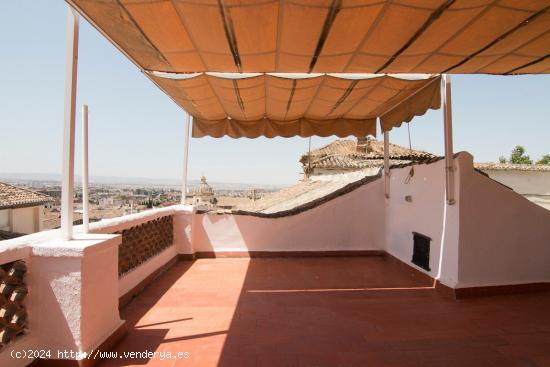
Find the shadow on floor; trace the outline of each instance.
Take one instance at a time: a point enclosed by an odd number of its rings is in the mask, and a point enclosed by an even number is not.
[[[159,359],[161,358],[111,360],[101,366],[127,366],[131,365],[239,367],[251,366],[541,366],[550,364],[550,315],[547,311],[550,306],[550,293],[480,298],[457,301],[443,298],[437,294],[430,279],[421,277],[385,257],[363,257],[359,258],[207,259],[189,263],[178,263],[130,304],[122,313],[130,323],[130,335],[116,348],[118,352],[147,350],[162,353],[188,353],[187,358]]]
[[[156,351],[165,339],[170,328],[181,323],[192,320],[192,317],[179,318],[173,319],[164,319],[147,323],[138,323],[151,310],[165,297],[169,294],[169,291],[174,285],[193,265],[193,261],[186,261],[184,262],[178,262],[149,285],[128,304],[121,311],[121,318],[127,321],[128,335],[116,346],[117,358],[105,359],[99,364],[102,366],[120,366],[147,365],[153,358],[147,353]],[[139,352],[131,356],[127,353]],[[126,352],[128,356],[121,354]]]

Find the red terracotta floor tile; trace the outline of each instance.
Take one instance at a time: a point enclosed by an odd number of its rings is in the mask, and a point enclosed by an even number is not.
[[[116,359],[101,362],[101,366],[198,366],[202,367],[287,366],[400,366],[550,366],[550,293],[487,297],[455,301],[441,297],[433,290],[431,281],[417,278],[406,268],[383,257],[357,258],[211,259],[178,263],[159,278],[120,312],[129,325],[129,334],[116,348],[117,353],[146,350],[166,354],[189,353],[187,358]]]

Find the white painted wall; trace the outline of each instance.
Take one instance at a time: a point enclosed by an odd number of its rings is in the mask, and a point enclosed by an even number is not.
[[[28,207],[24,208],[20,208],[12,209],[12,226],[11,231],[19,233],[25,233],[27,234],[37,232],[38,227],[37,226],[36,207]]]
[[[0,210],[0,230],[12,231],[14,232],[28,234],[34,233],[42,230],[42,225],[44,206],[35,206],[33,207],[29,207],[10,209]]]
[[[181,210],[178,210],[174,215],[174,245],[176,248],[178,253],[183,254],[189,254],[193,253],[192,244],[192,225],[195,209],[189,206],[182,206]]]
[[[493,179],[511,188],[516,192],[523,195],[535,195],[550,196],[550,171],[531,171],[509,170],[482,170],[486,173]]]
[[[74,240],[67,241],[45,237],[43,241],[24,247],[19,244],[22,238],[6,241],[6,246],[0,254],[0,263],[22,259],[26,261],[28,269],[26,279],[30,293],[25,301],[28,317],[29,334],[19,338],[0,351],[0,366],[25,366],[33,360],[25,359],[13,359],[11,352],[24,350],[51,350],[53,359],[58,359],[57,350],[67,350],[77,352],[85,352],[95,348],[117,329],[122,323],[119,316],[118,307],[117,276],[119,235],[95,234],[85,235],[77,234]]]
[[[60,240],[59,230],[47,231],[21,237],[3,242],[0,251],[0,264],[24,258],[28,265],[27,281],[30,291],[26,305],[29,316],[29,334],[19,338],[7,348],[0,351],[0,366],[25,366],[33,360],[14,360],[9,352],[24,349],[40,349],[86,351],[95,348],[115,331],[121,324],[118,308],[119,297],[137,285],[144,279],[176,256],[178,248],[174,245],[165,250],[119,280],[118,273],[118,249],[121,239],[120,235],[107,234],[137,225],[167,215],[174,215],[174,226],[185,230],[185,225],[177,225],[191,222],[192,208],[185,206],[174,206],[92,223],[91,228],[96,233],[82,234],[82,226],[75,226],[75,239],[70,241]],[[181,245],[185,247],[185,239],[175,235]],[[58,358],[56,354],[51,358]]]
[[[34,207],[29,207],[27,208],[22,208],[12,209],[12,231],[20,233],[31,233],[35,232],[35,218]]]
[[[178,254],[176,245],[172,245],[153,257],[149,259],[118,279],[118,297],[122,297],[138,285],[150,275],[175,258]]]
[[[445,172],[445,161],[441,160],[431,164],[414,165],[414,175],[408,179],[412,167],[397,168],[391,169],[390,186],[390,198],[385,200],[386,210],[386,251],[400,260],[438,280],[443,284],[453,287],[457,284],[459,276],[459,266],[458,262],[460,197],[461,172],[464,166],[473,171],[473,158],[468,152],[461,152],[454,157],[453,162],[455,170],[455,205],[446,205]],[[430,271],[426,271],[412,263],[413,243],[413,231],[431,237],[430,250]],[[407,195],[411,198],[410,202],[406,200]]]
[[[385,223],[382,180],[377,180],[359,188],[352,192],[300,214],[274,219],[251,216],[231,215],[198,214],[193,217],[192,230],[192,252],[208,251],[221,252],[262,251],[328,251],[351,250],[384,250]]]
[[[430,165],[415,165],[413,177],[406,183],[411,167],[391,169],[390,184],[390,198],[385,200],[386,210],[386,251],[399,259],[424,272],[411,262],[413,250],[413,232],[424,234],[432,239],[430,249],[430,265],[431,271],[427,272],[433,277],[437,276],[438,272],[445,204],[445,174],[444,169],[445,161],[442,160]],[[406,196],[410,196],[412,199],[411,203],[405,200]]]
[[[150,210],[116,218],[106,219],[96,222],[90,224],[90,231],[94,233],[109,233],[118,232],[145,223],[149,221],[169,215],[173,215],[174,241],[172,245],[121,277],[116,276],[118,286],[117,293],[119,297],[125,295],[149,276],[170,261],[176,257],[178,253],[184,253],[186,249],[190,247],[190,230],[192,214],[194,211],[191,206],[183,205],[179,205],[170,207]],[[82,226],[78,226],[79,232]]]
[[[3,209],[5,210],[0,210],[0,230],[9,231],[11,230],[10,226],[9,213],[11,209]]]
[[[462,172],[460,224],[459,279],[457,287],[466,287],[543,282],[550,282],[550,212],[486,177],[472,170]]]

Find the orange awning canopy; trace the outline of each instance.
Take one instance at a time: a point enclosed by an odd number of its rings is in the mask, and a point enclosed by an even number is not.
[[[550,73],[550,0],[521,1],[517,0],[394,0],[284,0],[66,0],[108,38],[177,103],[194,117],[193,136],[270,137],[349,135],[364,136],[375,133],[377,117],[384,131],[440,106],[439,75],[419,80],[407,80],[385,75],[389,73],[425,73],[432,75],[447,73],[480,73],[503,74]],[[282,77],[263,73],[372,73],[379,77],[342,78],[324,74],[309,78]],[[205,72],[234,73],[260,73],[256,76],[232,78],[216,76]],[[199,73],[187,78],[186,73]]]
[[[376,119],[380,118],[382,129],[387,130],[426,112],[430,108],[440,108],[440,76],[428,77],[421,79],[406,79],[384,75],[357,78],[327,75],[293,77],[263,74],[251,77],[201,74],[179,79],[151,76],[153,80],[183,108],[194,116],[193,137],[211,136],[216,137],[228,136],[236,138],[243,137],[253,138],[258,137],[325,136],[336,135],[342,137],[351,135],[364,136],[376,133]]]
[[[176,73],[199,72],[318,72],[339,73],[480,73],[501,74],[550,73],[550,0],[397,0],[393,1],[373,0],[200,0],[67,0],[73,5],[143,69]]]

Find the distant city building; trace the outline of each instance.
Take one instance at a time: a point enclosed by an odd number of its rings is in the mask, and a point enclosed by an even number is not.
[[[14,237],[9,234],[29,234],[43,230],[42,224],[42,220],[44,213],[44,205],[52,201],[52,198],[43,194],[4,183],[0,183],[0,230],[4,235],[0,235],[0,239]]]
[[[50,198],[59,199],[61,198],[61,188],[56,188],[45,188],[38,191],[38,192],[46,195],[52,197]]]
[[[214,191],[207,182],[205,176],[202,176],[199,184],[194,188],[193,195],[193,204],[199,209],[212,209],[216,207],[217,201],[215,196]]]
[[[491,178],[511,188],[516,192],[524,196],[535,203],[550,210],[550,165],[511,164],[509,163],[475,163],[473,167],[484,172]]]
[[[114,198],[111,196],[107,196],[109,197],[100,197],[98,200],[98,205],[103,207],[110,206],[114,205]]]

